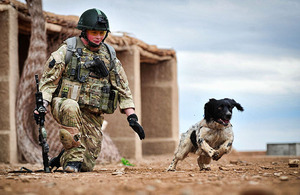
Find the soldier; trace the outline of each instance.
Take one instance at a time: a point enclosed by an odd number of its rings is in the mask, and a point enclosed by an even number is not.
[[[116,108],[118,102],[121,113],[125,113],[130,126],[139,136],[141,140],[145,138],[144,130],[138,122],[134,104],[126,75],[120,61],[116,58],[114,49],[104,42],[110,30],[107,17],[101,10],[93,8],[86,11],[80,16],[77,27],[81,32],[81,36],[70,38],[61,45],[58,50],[52,53],[45,65],[43,74],[40,83],[40,90],[43,94],[45,109],[50,103],[53,116],[57,122],[61,125],[59,132],[59,138],[65,150],[60,157],[60,164],[66,172],[92,171],[95,165],[95,162],[101,150],[102,135],[101,128],[104,119],[103,114],[112,114]],[[39,114],[36,110],[34,114]]]

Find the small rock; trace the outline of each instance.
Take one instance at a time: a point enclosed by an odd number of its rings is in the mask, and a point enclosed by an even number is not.
[[[275,171],[274,176],[280,177],[282,174],[282,172],[276,172]]]
[[[262,177],[258,175],[255,175],[250,178],[254,179],[262,179]]]
[[[237,165],[238,163],[238,161],[236,160],[230,160],[230,164],[232,164]]]
[[[21,178],[21,181],[24,183],[30,183],[30,180],[26,178]]]
[[[229,171],[230,169],[226,167],[219,167],[219,169],[225,171]]]
[[[297,159],[289,159],[289,164],[288,162],[289,167],[298,167],[299,165],[299,160]]]
[[[262,166],[259,167],[266,170],[271,169],[270,167]]]
[[[263,176],[265,177],[269,177],[273,174],[269,173],[263,173]]]
[[[15,177],[8,175],[10,176],[4,177],[7,179],[15,179]]]
[[[123,175],[125,173],[120,171],[116,171],[111,174],[113,175]]]
[[[282,181],[288,181],[289,180],[288,176],[281,176],[278,178]]]
[[[190,177],[194,177],[196,175],[192,174],[189,174]]]

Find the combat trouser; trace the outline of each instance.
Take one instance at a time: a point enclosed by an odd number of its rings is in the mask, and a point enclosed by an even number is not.
[[[82,166],[81,171],[92,171],[95,165],[96,160],[101,150],[102,136],[101,128],[103,121],[103,116],[91,113],[88,111],[80,108],[77,102],[71,99],[56,97],[52,99],[52,113],[54,118],[61,126],[59,133],[60,140],[64,147],[65,151],[61,157],[60,162],[61,166],[64,167],[66,166],[67,162],[83,162]]]

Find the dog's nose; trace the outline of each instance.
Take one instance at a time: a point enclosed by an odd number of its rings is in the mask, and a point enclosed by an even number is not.
[[[231,113],[227,113],[225,116],[226,119],[229,120],[231,119],[232,114]]]

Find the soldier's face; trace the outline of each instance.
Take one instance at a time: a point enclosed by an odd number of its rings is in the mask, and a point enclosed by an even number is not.
[[[105,36],[107,32],[108,31],[103,31],[91,30],[87,30],[87,38],[92,42],[98,45],[101,43]]]

